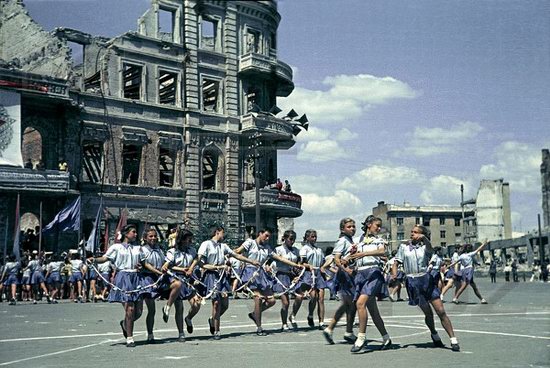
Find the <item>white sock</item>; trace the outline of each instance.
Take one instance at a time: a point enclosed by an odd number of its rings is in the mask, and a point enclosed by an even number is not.
[[[358,333],[356,343],[355,341],[355,345],[360,346],[366,339],[366,333]]]
[[[452,337],[450,338],[451,344],[458,344],[458,339],[456,337]]]
[[[169,312],[171,308],[171,306],[167,304],[166,305],[165,307],[167,312]]]
[[[126,343],[129,344],[134,342],[134,341],[133,337],[129,336],[128,338],[127,336]]]
[[[183,332],[179,333],[179,337],[182,338],[182,337],[185,338],[185,334],[186,333]]]
[[[384,335],[382,337],[384,342],[388,341],[389,339],[390,341],[390,337],[389,334]]]
[[[333,330],[331,329],[329,329],[331,328],[327,326],[324,330],[326,332],[330,334],[332,334]]]

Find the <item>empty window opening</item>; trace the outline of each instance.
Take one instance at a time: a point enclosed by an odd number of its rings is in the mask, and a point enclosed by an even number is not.
[[[158,12],[158,33],[161,40],[173,42],[174,29],[175,17],[175,12],[168,9],[160,8]]]
[[[276,33],[272,32],[271,31],[269,41],[270,45],[270,49],[276,49],[277,47],[277,42]]]
[[[166,187],[172,187],[174,183],[174,179],[175,159],[176,155],[174,151],[161,147],[159,154],[159,185]]]
[[[216,44],[217,28],[217,21],[213,20],[214,19],[203,18],[201,22],[201,46],[204,48],[214,49]]]
[[[208,152],[204,152],[202,163],[203,165],[202,172],[203,180],[203,190],[216,190],[216,175],[218,168],[218,157],[215,153],[206,151]]]
[[[42,161],[42,137],[38,130],[32,127],[27,127],[23,133],[21,149],[22,153],[22,157],[26,168],[36,168]]]
[[[430,218],[426,217],[424,217],[423,222],[423,226],[425,226],[429,227],[430,225]]]
[[[420,217],[416,217],[415,220],[415,224],[418,225],[422,222],[421,221]]]
[[[100,92],[100,88],[101,72],[98,70],[97,72],[87,78],[84,79],[84,90],[87,92],[92,92],[97,93],[95,92]]]
[[[255,88],[252,87],[247,89],[246,95],[247,107],[247,111],[253,111],[258,112],[260,111],[259,100],[259,91]]]
[[[259,48],[260,36],[259,32],[251,29],[247,29],[246,42],[246,52],[249,53],[257,53],[259,52]]]
[[[445,218],[439,218],[439,224],[441,225],[445,225]]]
[[[398,232],[397,235],[397,240],[404,240],[404,232]]]
[[[127,145],[123,145],[122,158],[122,176],[122,183],[127,184],[134,185],[138,185],[140,167],[141,155],[142,147],[135,145]]]
[[[139,100],[141,97],[142,71],[142,67],[140,66],[129,64],[124,64],[123,69],[123,82],[124,98],[134,99]]]
[[[74,42],[70,41],[66,41],[70,49],[71,57],[73,62],[73,66],[81,65],[83,63],[84,55],[84,45]]]
[[[98,142],[85,142],[83,145],[82,157],[83,175],[83,181],[97,183],[101,182],[103,170],[103,148],[102,143]]]
[[[175,105],[176,103],[177,77],[177,73],[171,73],[163,71],[160,71],[159,80],[159,102],[162,104],[166,104]]]
[[[395,220],[397,220],[397,225],[399,226],[403,225],[403,221],[404,219],[400,217],[399,217]]]
[[[456,226],[460,226],[461,224],[461,219],[459,218],[455,218],[454,221],[454,225]]]
[[[219,94],[220,82],[214,80],[204,79],[202,85],[202,91],[203,109],[204,111],[219,112]]]
[[[446,232],[447,231],[444,230],[440,231],[440,238],[446,238]]]

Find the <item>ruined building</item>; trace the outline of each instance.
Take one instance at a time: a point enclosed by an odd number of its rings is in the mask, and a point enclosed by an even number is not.
[[[112,234],[121,211],[128,211],[128,223],[157,226],[162,233],[175,224],[183,224],[200,233],[211,224],[224,224],[228,234],[235,240],[244,238],[246,226],[255,224],[255,205],[259,200],[262,226],[276,228],[277,218],[301,216],[301,196],[268,188],[277,178],[277,151],[292,148],[299,123],[293,114],[278,118],[277,97],[287,97],[294,89],[291,67],[277,59],[277,29],[280,19],[276,1],[152,0],[150,9],[138,20],[137,31],[110,38],[90,35],[76,30],[59,28],[48,33],[32,20],[19,0],[9,0],[1,3],[0,21],[0,101],[11,120],[12,142],[20,142],[21,156],[12,159],[11,166],[0,166],[0,191],[1,235],[6,226],[13,226],[16,193],[20,193],[23,222],[36,223],[41,202],[44,225],[65,205],[80,194],[82,201],[83,236],[90,232],[101,199],[106,210],[102,228]],[[72,59],[69,43],[81,49],[83,55],[81,64]],[[45,245],[56,248],[66,234],[57,234],[55,239],[44,239]],[[255,195],[255,172],[258,176],[259,196]],[[69,171],[60,170],[64,161]]]
[[[544,228],[550,228],[550,153],[549,149],[542,149],[542,162],[540,166],[541,177],[542,199],[543,220],[543,224]]]

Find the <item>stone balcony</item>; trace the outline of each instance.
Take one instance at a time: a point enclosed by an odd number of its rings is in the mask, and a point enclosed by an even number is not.
[[[240,75],[258,78],[271,79],[277,81],[277,95],[283,97],[287,96],[294,90],[294,84],[292,80],[293,74],[291,67],[285,63],[277,59],[256,53],[248,53],[240,57],[238,70]]]
[[[65,194],[71,187],[70,173],[53,170],[36,170],[13,167],[0,167],[0,190],[23,192],[45,192]]]
[[[269,114],[263,113],[248,113],[248,114],[241,116],[241,127],[243,134],[248,135],[256,133],[261,134],[263,140],[268,142],[276,149],[290,149],[295,143],[293,132],[293,124],[285,120],[277,118]]]
[[[295,218],[301,216],[303,212],[301,208],[301,204],[302,200],[301,196],[295,193],[286,192],[275,189],[262,189],[260,191],[260,207],[261,211],[268,211],[275,214],[278,217]],[[251,190],[243,191],[242,196],[242,210],[246,212],[254,212],[256,203],[255,190]]]

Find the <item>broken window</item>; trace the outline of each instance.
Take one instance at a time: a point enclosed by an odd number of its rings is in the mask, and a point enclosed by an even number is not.
[[[123,90],[124,92],[123,97],[126,98],[139,100],[141,97],[142,73],[142,67],[137,65],[129,64],[124,63],[123,68]]]
[[[100,91],[100,85],[101,73],[98,69],[98,71],[89,77],[84,79],[84,90],[87,92],[91,92],[95,93]]]
[[[138,184],[140,168],[142,146],[125,144],[124,143],[122,153],[122,183],[127,184],[134,185]]]
[[[259,53],[260,51],[260,34],[258,31],[251,29],[247,29],[246,40],[246,53]]]
[[[277,45],[276,44],[276,34],[275,32],[271,32],[270,34],[269,43],[269,48],[272,49],[276,49]]]
[[[252,87],[251,87],[247,89],[246,95],[247,107],[247,111],[251,111],[258,112],[260,111],[259,100],[259,92],[256,88]]]
[[[100,183],[102,178],[103,168],[103,147],[102,143],[98,142],[84,142],[82,150],[82,177],[83,181],[95,183]]]
[[[220,85],[220,81],[209,79],[204,78],[202,84],[202,92],[203,110],[211,112],[220,112]]]
[[[217,25],[217,21],[213,19],[209,18],[203,17],[201,23],[201,46],[202,48],[214,50],[216,47]]]
[[[42,138],[40,132],[33,127],[27,127],[23,132],[21,148],[22,157],[24,162],[25,168],[37,168],[39,164],[43,166],[42,159]]]
[[[161,104],[165,104],[176,105],[177,78],[177,74],[164,71],[159,71],[159,101]]]
[[[209,190],[224,191],[224,182],[225,178],[224,173],[225,167],[223,154],[216,148],[211,147],[204,150],[202,160],[202,190]]]
[[[159,26],[158,30],[159,38],[165,41],[173,42],[174,38],[174,28],[175,12],[172,10],[164,8],[160,8],[158,12],[158,26]]]
[[[166,187],[172,187],[174,183],[174,176],[175,162],[176,152],[172,150],[166,148],[160,147],[159,158],[159,185]]]
[[[67,42],[67,43],[70,49],[70,52],[73,63],[73,67],[79,65],[83,64],[84,54],[84,45],[76,42],[68,41]]]

